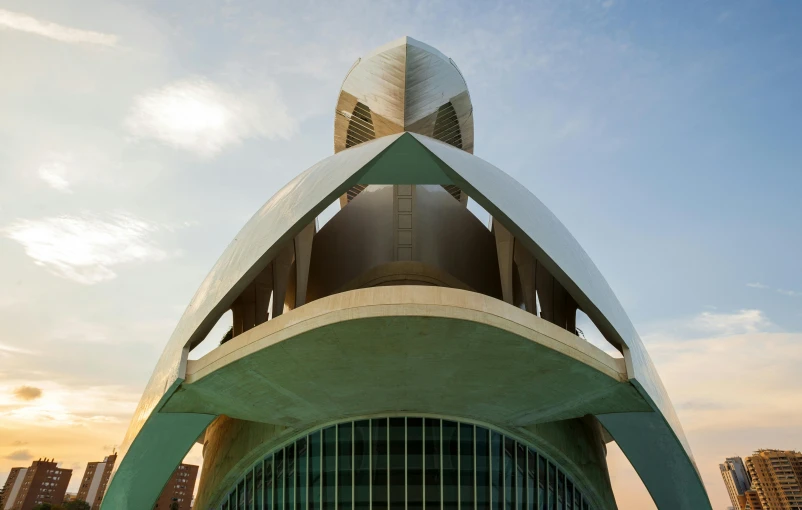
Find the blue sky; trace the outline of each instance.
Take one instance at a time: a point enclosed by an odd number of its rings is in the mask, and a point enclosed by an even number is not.
[[[802,248],[802,116],[802,4],[795,2],[666,2],[625,0],[549,2],[358,1],[354,2],[129,2],[89,0],[78,2],[1,0],[0,13],[0,289],[0,476],[30,456],[54,456],[79,471],[120,441],[136,401],[176,321],[212,264],[251,214],[288,180],[332,152],[333,109],[339,87],[352,62],[373,48],[407,34],[453,57],[466,77],[475,109],[476,154],[511,174],[541,198],[569,228],[607,278],[650,349],[682,419],[716,509],[727,503],[716,465],[725,455],[746,455],[758,447],[801,449],[802,275],[798,256]],[[618,453],[610,452],[621,509],[648,509],[648,497]],[[748,381],[757,366],[761,382]]]

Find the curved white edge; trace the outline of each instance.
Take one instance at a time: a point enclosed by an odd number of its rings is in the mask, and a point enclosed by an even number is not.
[[[236,296],[271,260],[282,243],[292,237],[352,184],[370,184],[357,181],[365,166],[401,137],[412,136],[435,157],[452,179],[491,214],[500,221],[538,257],[569,292],[607,338],[622,345],[627,361],[629,376],[655,409],[666,426],[652,428],[672,435],[687,460],[699,490],[704,490],[687,441],[662,383],[635,329],[604,278],[579,244],[549,209],[528,190],[511,177],[494,166],[464,151],[422,135],[403,133],[377,139],[341,152],[318,163],[297,177],[272,197],[243,228],[218,261],[199,289],[177,326],[166,347],[147,386],[125,438],[118,472],[126,462],[126,451],[160,402],[172,392],[171,385],[184,375],[187,347],[203,338]],[[656,499],[658,507],[697,510],[700,506],[671,506]],[[625,446],[627,438],[619,438],[610,430],[617,442]],[[666,469],[687,469],[684,465],[673,464]],[[710,508],[708,500],[700,508]]]

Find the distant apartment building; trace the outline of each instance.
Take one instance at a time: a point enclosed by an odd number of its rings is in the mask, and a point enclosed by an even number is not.
[[[10,507],[11,503],[15,500],[18,493],[27,469],[23,467],[16,467],[12,468],[0,493],[0,510],[5,510]],[[8,507],[5,504],[8,503]]]
[[[87,502],[90,506],[92,510],[99,510],[117,457],[116,452],[115,454],[105,457],[102,462],[88,462],[76,499]]]
[[[2,510],[32,510],[36,506],[43,503],[58,504],[62,503],[72,474],[72,470],[59,468],[53,460],[41,459],[33,462],[29,468],[13,468],[6,485],[9,489],[4,488],[4,498]]]
[[[751,490],[745,495],[753,500],[747,502],[749,510],[755,510],[759,508],[763,510],[802,510],[802,453],[794,451],[768,450],[759,450],[751,456],[746,458],[745,463],[748,474],[751,479]],[[758,500],[761,507],[754,507]],[[753,491],[755,495],[748,494]]]
[[[746,503],[745,492],[749,490],[751,486],[751,481],[743,462],[740,457],[732,457],[726,459],[724,463],[720,465],[720,471],[728,491],[733,510],[746,510]]]
[[[190,510],[192,502],[193,494],[199,467],[195,465],[181,464],[176,469],[161,493],[154,507],[154,510],[173,510],[171,506],[174,502],[178,504],[176,510]]]

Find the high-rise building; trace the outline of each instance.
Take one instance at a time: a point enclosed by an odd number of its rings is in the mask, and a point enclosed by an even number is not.
[[[73,470],[59,468],[55,462],[47,459],[35,461],[27,468],[15,468],[17,472],[13,487],[4,504],[3,510],[31,510],[36,506],[42,503],[59,504],[63,502],[67,487]]]
[[[12,467],[8,476],[0,493],[0,510],[10,509],[15,500],[27,471],[27,468],[21,467]]]
[[[90,506],[92,510],[99,510],[104,495],[117,457],[116,453],[104,458],[103,462],[89,462],[86,469],[77,495],[77,499],[87,502]]]
[[[175,470],[162,491],[154,507],[154,510],[190,510],[192,503],[193,494],[196,482],[199,466],[186,464],[181,463]]]
[[[425,43],[404,37],[363,56],[347,73],[334,108],[334,154],[307,169],[267,201],[227,248],[186,309],[155,368],[125,438],[118,467],[103,503],[103,510],[138,510],[151,507],[173,471],[196,441],[203,444],[203,466],[196,504],[204,510],[303,508],[307,510],[432,509],[453,510],[539,508],[611,510],[616,507],[605,458],[606,442],[615,440],[639,474],[660,510],[708,510],[712,509],[675,411],[637,332],[596,266],[559,220],[531,192],[496,167],[474,155],[474,109],[465,79],[453,60]],[[228,310],[232,321],[231,333],[201,358],[196,350]],[[576,322],[580,311],[592,321],[609,345],[606,352],[577,335]],[[486,226],[467,206],[472,200],[491,216]],[[315,219],[331,205],[341,209],[322,226]],[[510,116],[517,112],[516,98],[508,98]]]
[[[745,464],[752,483],[752,488],[756,493],[764,510],[802,510],[802,453],[794,451],[787,451],[766,449],[757,451],[751,456],[746,458]]]
[[[744,493],[751,487],[751,481],[741,458],[739,457],[732,457],[726,459],[724,463],[720,465],[720,469],[723,479],[728,491],[734,510],[745,510],[745,502]]]

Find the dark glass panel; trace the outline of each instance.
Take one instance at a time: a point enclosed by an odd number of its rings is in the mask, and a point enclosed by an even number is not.
[[[322,499],[323,510],[335,510],[336,485],[336,466],[337,462],[336,455],[336,427],[332,426],[324,429],[323,434],[323,490]]]
[[[459,424],[460,438],[460,449],[459,453],[460,459],[460,498],[461,510],[474,510],[474,475],[475,471],[474,466],[475,459],[474,454],[474,426],[466,424]]]
[[[547,464],[545,459],[540,455],[538,458],[538,475],[539,493],[538,498],[539,504],[538,508],[541,510],[548,510],[547,474]]]
[[[528,467],[527,484],[527,505],[525,506],[526,510],[538,510],[540,506],[537,506],[538,500],[537,481],[537,454],[531,450],[527,450]]]
[[[439,510],[441,503],[441,439],[440,420],[427,418],[424,425],[424,452],[425,472],[424,476],[426,509],[435,509]]]
[[[490,510],[490,453],[489,430],[477,426],[475,431],[476,435],[476,480],[477,510]]]
[[[266,457],[264,462],[265,468],[264,474],[265,484],[265,495],[264,504],[265,510],[274,510],[275,508],[273,501],[274,489],[273,462],[273,456]]]
[[[238,510],[245,510],[245,499],[244,480],[241,480],[238,485],[237,489],[238,497]]]
[[[235,488],[229,495],[229,506],[232,510],[237,508],[237,495],[236,486]]]
[[[351,422],[338,425],[338,443],[339,447],[338,460],[338,510],[352,510],[353,497],[352,452],[352,440],[353,426]]]
[[[548,462],[548,486],[549,508],[551,510],[556,510],[556,483],[556,470],[554,465]]]
[[[221,505],[221,510],[229,510],[229,502],[227,497],[227,500],[223,502],[222,507]]]
[[[515,443],[511,438],[503,437],[504,445],[503,475],[504,485],[504,506],[505,510],[515,510],[515,496],[517,487],[516,472],[516,459],[515,461],[516,449]]]
[[[263,492],[264,488],[263,471],[263,462],[259,461],[256,465],[254,473],[255,493],[255,500],[254,510],[264,510],[264,506]]]
[[[245,481],[245,485],[246,495],[245,497],[246,505],[245,509],[250,510],[253,508],[254,496],[254,491],[253,472],[251,472],[246,475]]]
[[[370,467],[371,463],[370,454],[370,424],[369,420],[355,422],[354,427],[354,498],[355,496],[354,506],[355,510],[370,510],[370,504],[371,476]]]
[[[308,510],[320,510],[321,480],[321,435],[320,431],[310,434],[308,438],[309,460],[308,470],[309,488],[308,496],[309,500]]]
[[[443,492],[443,510],[458,510],[458,503],[459,481],[458,477],[459,465],[459,457],[458,424],[452,421],[442,421],[443,450],[442,455],[443,472],[442,477]]]
[[[388,433],[387,424],[387,418],[375,419],[371,421],[372,431],[372,488],[373,510],[386,510],[388,506],[388,473],[387,469],[388,465],[388,450],[387,437]]]
[[[406,500],[405,457],[405,418],[390,418],[390,502],[391,510],[405,510]]]
[[[295,469],[296,465],[295,452],[295,444],[291,444],[285,448],[285,466],[286,464],[284,481],[285,485],[285,510],[295,510],[294,501],[295,503]]]
[[[284,450],[279,450],[274,457],[274,481],[275,485],[274,490],[274,510],[284,510]]]
[[[503,465],[504,461],[503,450],[503,437],[498,433],[491,430],[491,506],[493,510],[501,510],[503,502]]]
[[[407,418],[407,510],[421,510],[423,507],[423,418]]]
[[[566,506],[565,504],[567,510],[574,510],[574,488],[573,484],[570,480],[566,479]]]
[[[527,452],[523,444],[516,443],[516,487],[516,501],[515,510],[526,510],[526,483],[525,481],[527,470],[526,464],[527,460]]]
[[[565,476],[563,472],[558,469],[558,473],[557,498],[557,510],[565,510]]]
[[[296,471],[295,488],[296,494],[295,499],[298,510],[307,510],[307,493],[308,483],[307,479],[308,467],[308,462],[307,458],[308,452],[308,441],[305,436],[296,442]]]

